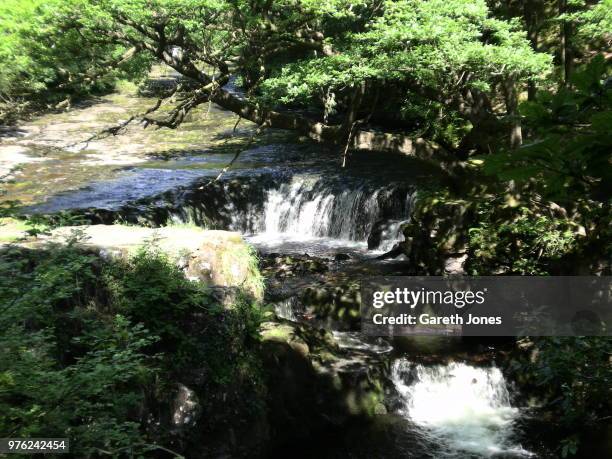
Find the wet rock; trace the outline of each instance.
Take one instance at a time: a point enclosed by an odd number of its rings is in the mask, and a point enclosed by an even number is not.
[[[353,417],[368,417],[386,412],[384,399],[387,369],[385,360],[364,352],[351,352],[341,349],[337,344],[331,332],[302,324],[282,322],[267,322],[262,325],[262,353],[271,397],[269,404],[271,426],[277,437],[285,439],[308,437],[312,431],[340,425]]]
[[[177,391],[172,401],[172,411],[171,422],[175,428],[179,428],[190,427],[195,425],[201,413],[201,407],[196,393],[184,385],[179,383],[177,387]]]
[[[367,239],[368,249],[372,250],[377,249],[382,249],[387,250],[393,245],[402,240],[402,230],[409,220],[384,220],[376,223]]]
[[[336,261],[345,261],[351,259],[351,256],[347,254],[341,253],[339,253],[335,255],[334,258]]]
[[[328,327],[344,330],[354,330],[359,328],[360,324],[360,307],[361,303],[360,286],[358,281],[343,279],[329,279],[330,281],[307,287],[301,292],[300,301],[304,306],[305,310],[318,320],[322,324]]]
[[[272,277],[280,279],[301,275],[323,273],[328,271],[330,260],[310,256],[306,254],[302,255],[289,255],[269,254],[261,256],[260,266],[265,277]]]

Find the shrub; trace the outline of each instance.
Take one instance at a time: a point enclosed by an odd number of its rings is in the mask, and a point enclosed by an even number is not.
[[[154,247],[143,248],[132,259],[106,262],[71,245],[41,250],[6,247],[0,255],[0,407],[0,431],[15,437],[70,437],[72,454],[78,457],[93,457],[103,452],[124,452],[139,455],[157,447],[152,440],[165,442],[164,432],[149,430],[152,416],[163,416],[150,405],[167,406],[169,389],[178,381],[193,384],[208,419],[204,422],[230,423],[241,412],[240,420],[259,412],[263,387],[257,357],[251,350],[258,335],[259,316],[256,307],[239,297],[232,308],[223,308],[202,284],[187,280],[178,268]]]

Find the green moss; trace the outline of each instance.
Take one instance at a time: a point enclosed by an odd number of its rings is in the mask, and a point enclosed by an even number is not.
[[[261,336],[264,341],[266,340],[285,341],[287,342],[294,338],[294,328],[290,325],[267,322],[262,325],[261,332]]]
[[[32,229],[32,226],[25,221],[19,220],[12,218],[0,218],[0,243],[8,243],[16,241],[26,236],[28,230]]]
[[[237,234],[233,240],[230,238],[231,243],[227,244],[221,254],[221,260],[220,267],[221,273],[231,285],[239,285],[241,279],[237,275],[238,271],[243,271],[236,269],[236,266],[247,266],[247,275],[240,286],[247,292],[251,293],[258,300],[262,300],[265,288],[264,279],[259,269],[259,260],[256,252],[254,248],[243,241],[242,237]]]

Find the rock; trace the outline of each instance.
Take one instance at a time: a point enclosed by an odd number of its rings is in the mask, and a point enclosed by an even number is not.
[[[445,265],[444,270],[445,274],[454,275],[465,275],[466,273],[464,267],[464,265],[467,259],[467,254],[463,254],[456,256],[450,257],[445,260]]]
[[[238,289],[257,300],[263,299],[263,281],[257,265],[257,259],[254,251],[242,238],[238,233],[225,231],[205,230],[195,227],[172,227],[152,228],[118,225],[91,225],[89,226],[62,227],[52,231],[50,235],[42,236],[35,240],[21,243],[26,246],[36,246],[52,243],[65,243],[74,239],[79,246],[96,251],[103,257],[112,258],[121,258],[130,256],[145,244],[153,244],[175,261],[184,271],[188,278],[202,281],[213,287],[232,289]]]
[[[335,255],[334,258],[336,261],[345,261],[351,259],[351,256],[347,254],[341,253],[339,253]]]
[[[375,223],[368,237],[367,241],[368,249],[371,250],[378,248],[382,240],[382,234],[384,230],[384,221],[380,221]]]
[[[177,428],[190,427],[196,424],[197,421],[201,412],[201,407],[196,393],[184,385],[179,383],[177,387],[177,392],[172,401],[172,412],[171,421],[174,427]]]
[[[372,250],[380,248],[383,242],[387,242],[397,240],[400,235],[402,226],[407,223],[406,220],[382,220],[375,223],[367,239],[368,249]]]
[[[265,277],[269,278],[273,277],[278,279],[282,279],[299,275],[303,275],[323,273],[329,270],[329,259],[318,258],[306,254],[302,255],[289,255],[267,254],[262,256],[260,266]]]
[[[403,252],[407,255],[410,262],[410,268],[413,272],[430,275],[441,275],[445,273],[459,273],[463,270],[462,266],[465,261],[463,257],[467,249],[469,223],[474,221],[474,204],[468,201],[436,198],[425,198],[417,203],[409,222],[403,229],[405,241],[400,244]]]
[[[387,367],[380,357],[361,352],[351,353],[339,347],[331,332],[306,325],[281,321],[262,323],[261,350],[265,372],[268,376],[269,410],[269,419],[276,438],[283,438],[285,442],[309,437],[313,431],[336,427],[353,418],[367,418],[386,412],[384,401]]]

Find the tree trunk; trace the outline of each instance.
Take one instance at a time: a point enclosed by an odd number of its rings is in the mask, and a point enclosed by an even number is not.
[[[494,113],[490,100],[486,94],[476,89],[466,89],[457,102],[458,111],[469,120],[472,125],[472,130],[462,139],[459,149],[463,157],[466,158],[474,152],[481,153],[489,153],[495,150],[500,141],[500,122]]]
[[[514,149],[518,148],[522,143],[522,131],[520,115],[518,109],[518,93],[516,83],[514,78],[509,78],[504,81],[503,88],[507,114],[510,122],[510,147]]]
[[[573,67],[573,59],[571,47],[571,39],[572,27],[570,22],[564,19],[560,23],[560,64],[563,70],[563,85],[568,87]],[[567,0],[558,0],[558,12],[560,16],[568,12],[567,4]]]
[[[528,39],[529,39],[532,49],[537,52],[538,50],[539,26],[538,12],[534,0],[524,0],[523,13],[526,25]],[[532,81],[528,81],[528,100],[534,100],[537,89],[535,83]]]

